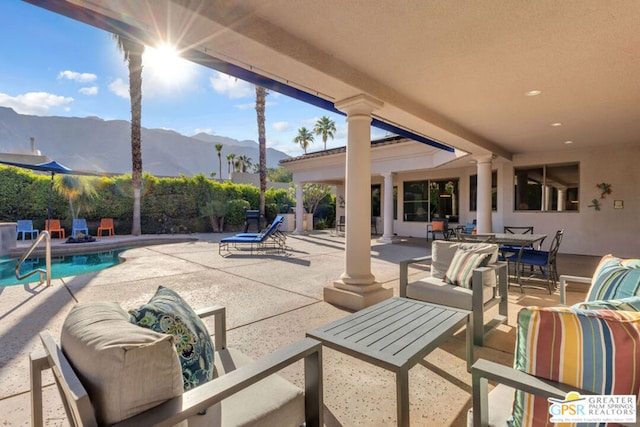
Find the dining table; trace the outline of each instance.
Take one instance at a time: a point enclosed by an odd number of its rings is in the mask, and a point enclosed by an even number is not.
[[[525,248],[533,248],[536,243],[540,244],[546,239],[547,235],[545,234],[538,234],[492,233],[479,233],[472,236],[478,239],[485,238],[500,245],[509,246],[508,250],[502,250],[502,256],[507,259],[506,252],[513,253],[517,252],[518,256],[517,257],[515,269],[516,273],[516,283],[520,286],[521,292],[523,292],[523,288],[521,280],[520,265],[520,261]]]

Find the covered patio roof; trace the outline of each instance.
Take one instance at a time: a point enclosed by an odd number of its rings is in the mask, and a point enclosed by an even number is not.
[[[112,1],[78,0],[27,0],[32,3],[112,31],[138,38],[146,44],[177,43],[187,57],[232,74],[239,70],[293,89],[329,105],[364,92],[384,102],[373,119],[426,139],[474,154],[492,153],[509,160],[515,154],[564,149],[566,141],[573,141],[573,147],[620,146],[637,143],[640,126],[636,113],[640,90],[640,65],[635,55],[640,39],[636,24],[640,2],[624,0],[611,4],[593,0],[510,2],[483,0],[468,3],[429,1],[392,2],[379,0],[372,2],[257,0],[231,2],[219,0]]]

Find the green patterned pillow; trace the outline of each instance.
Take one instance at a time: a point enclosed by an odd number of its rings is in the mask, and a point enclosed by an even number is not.
[[[174,335],[174,343],[182,368],[184,391],[189,390],[212,379],[214,371],[214,347],[205,325],[189,305],[174,291],[161,285],[148,303],[138,308],[129,311],[131,323],[162,333]]]
[[[490,258],[491,254],[487,254],[457,249],[446,273],[444,279],[444,281],[450,284],[459,286],[470,289],[473,275],[473,270],[477,268],[486,266]]]
[[[592,310],[605,310],[628,311],[640,312],[640,296],[633,296],[633,297],[611,300],[588,301],[579,303],[572,306],[573,309]]]

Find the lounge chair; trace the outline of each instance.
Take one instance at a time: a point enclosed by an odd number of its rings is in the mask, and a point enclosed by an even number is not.
[[[30,354],[31,370],[32,426],[43,426],[42,372],[51,369],[71,426],[119,425],[135,426],[150,425],[175,425],[188,419],[190,425],[270,425],[319,427],[323,425],[322,382],[322,345],[316,340],[305,338],[255,361],[236,350],[227,347],[226,338],[225,307],[214,307],[190,312],[200,317],[215,316],[214,354],[215,378],[183,392],[183,371],[171,336],[138,326],[129,322],[129,314],[116,303],[108,302],[77,304],[64,322],[60,347],[46,330],[40,334],[44,349]],[[305,389],[300,389],[275,373],[304,358]],[[144,382],[146,387],[136,385]]]
[[[76,233],[79,232],[84,232],[85,235],[89,235],[88,227],[87,226],[86,219],[73,219],[72,228],[72,237],[76,238]]]
[[[25,235],[28,234],[30,235],[30,239],[33,240],[34,236],[37,237],[39,236],[39,230],[33,228],[33,224],[32,220],[18,220],[17,223],[16,235],[16,239],[18,238],[20,233],[22,233],[22,241],[26,240],[25,239]]]
[[[241,233],[221,240],[219,244],[219,254],[222,255],[222,250],[229,252],[231,247],[238,249],[238,245],[249,245],[250,253],[253,254],[254,250],[259,251],[269,249],[283,250],[286,246],[285,235],[279,229],[283,221],[277,221],[275,219],[268,229],[261,233],[254,234],[252,233]]]

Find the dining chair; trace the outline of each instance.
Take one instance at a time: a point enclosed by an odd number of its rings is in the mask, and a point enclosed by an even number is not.
[[[97,236],[101,236],[103,231],[109,232],[108,233],[109,237],[113,237],[115,233],[113,219],[111,218],[102,218],[100,224],[100,225],[97,230]]]
[[[432,236],[432,240],[436,240],[436,233],[440,233],[444,240],[449,240],[450,232],[448,225],[448,219],[434,219],[431,223],[431,227],[427,234],[427,240],[429,231]]]
[[[58,234],[58,238],[63,239],[65,239],[65,231],[62,227],[59,219],[52,219],[48,220],[45,220],[45,230],[49,232],[52,239],[53,237],[53,233],[57,233]]]
[[[555,235],[550,247],[549,251],[545,251],[527,248],[524,249],[521,254],[517,253],[507,257],[507,261],[516,263],[517,274],[521,275],[526,265],[531,266],[531,273],[530,277],[534,277],[536,267],[539,269],[541,278],[546,279],[548,288],[550,295],[555,289],[558,281],[557,264],[557,254],[564,234],[564,230],[558,230]],[[520,282],[520,276],[517,281]]]
[[[25,235],[28,234],[30,235],[30,239],[33,240],[35,234],[37,238],[39,234],[39,230],[33,228],[33,224],[32,220],[17,220],[16,236],[16,240],[21,232],[22,234],[22,241],[26,240],[25,239]]]
[[[76,237],[77,232],[84,232],[85,235],[89,235],[88,227],[87,226],[86,219],[74,219],[72,225],[72,237]]]

